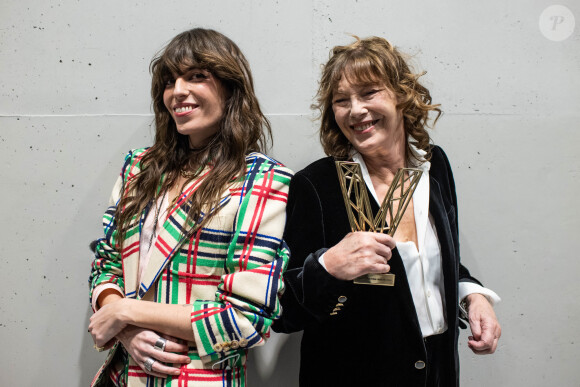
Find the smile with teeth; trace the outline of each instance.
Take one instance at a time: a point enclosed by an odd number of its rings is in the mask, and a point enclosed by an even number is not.
[[[186,106],[178,107],[173,110],[177,113],[182,113],[187,112],[193,110],[193,106],[192,105],[188,105]]]
[[[358,124],[351,126],[352,129],[356,131],[361,132],[368,129],[373,126],[378,122],[378,120],[374,120],[374,121]]]

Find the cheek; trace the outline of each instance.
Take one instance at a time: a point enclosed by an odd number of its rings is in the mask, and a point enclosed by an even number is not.
[[[171,113],[172,113],[172,111],[170,107],[171,105],[171,96],[172,94],[170,90],[165,90],[163,94],[163,102],[167,110]]]
[[[347,122],[348,116],[345,111],[345,109],[336,108],[335,110],[333,107],[334,117],[335,121],[341,130],[342,131],[343,131],[343,127],[347,126]]]

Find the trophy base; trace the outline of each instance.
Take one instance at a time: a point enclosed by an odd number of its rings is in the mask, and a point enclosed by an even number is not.
[[[390,273],[382,273],[380,274],[367,274],[356,278],[354,281],[355,284],[373,285],[382,286],[395,286],[395,275]]]

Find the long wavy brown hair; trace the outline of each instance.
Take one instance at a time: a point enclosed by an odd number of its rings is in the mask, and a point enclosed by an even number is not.
[[[252,151],[264,151],[271,142],[271,125],[261,110],[254,91],[253,81],[248,62],[237,45],[223,34],[210,29],[195,28],[177,35],[150,63],[152,78],[151,96],[155,117],[155,144],[147,150],[141,161],[141,171],[128,182],[116,210],[118,233],[117,241],[121,244],[127,231],[135,225],[130,223],[152,203],[176,184],[181,171],[198,171],[189,175],[187,181],[194,180],[208,163],[212,167],[194,195],[190,198],[188,218],[196,222],[194,229],[199,229],[215,215],[217,210],[208,214],[208,210],[216,207],[224,190],[235,178],[244,174],[246,165],[245,156]],[[175,123],[164,103],[163,96],[167,82],[193,67],[208,71],[225,87],[227,98],[219,130],[203,150],[191,150],[188,137],[177,132]],[[206,213],[200,222],[201,213]]]
[[[413,155],[407,142],[407,136],[411,135],[417,142],[417,148],[427,151],[427,159],[430,155],[430,137],[426,129],[431,111],[437,112],[433,125],[442,113],[439,104],[433,104],[429,90],[419,83],[419,79],[425,72],[416,74],[411,70],[404,57],[390,42],[383,38],[373,37],[362,39],[354,35],[356,40],[347,46],[336,46],[331,51],[329,60],[323,68],[321,79],[314,108],[319,110],[321,121],[319,136],[325,153],[336,158],[348,158],[353,147],[337,125],[332,107],[333,94],[342,78],[347,77],[350,82],[363,85],[381,83],[394,93],[398,101],[397,108],[402,110],[404,122],[406,149],[406,157],[408,161]]]

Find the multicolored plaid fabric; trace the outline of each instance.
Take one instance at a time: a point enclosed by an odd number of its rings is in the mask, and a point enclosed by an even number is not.
[[[282,274],[288,262],[289,252],[282,238],[285,220],[285,210],[292,171],[261,153],[252,153],[247,156],[246,175],[235,180],[223,196],[218,207],[211,211],[219,211],[205,227],[188,236],[192,223],[185,225],[189,200],[209,171],[204,171],[199,178],[189,183],[174,205],[169,207],[167,219],[153,246],[150,261],[137,285],[140,234],[147,211],[134,221],[135,226],[126,233],[121,252],[114,250],[117,234],[114,215],[121,189],[115,189],[113,193],[113,205],[107,210],[103,218],[105,237],[98,240],[90,279],[91,299],[93,289],[99,284],[114,283],[124,290],[126,297],[171,304],[192,304],[191,321],[195,339],[190,348],[191,363],[182,367],[182,374],[177,378],[159,379],[146,375],[130,356],[116,356],[121,359],[128,358],[123,365],[124,377],[120,384],[131,386],[245,386],[245,362],[247,349],[262,344],[269,335],[271,323],[281,314],[279,297],[283,291]],[[147,149],[140,149],[128,153],[117,187],[124,189],[140,170],[140,161]],[[101,369],[95,378],[94,385],[98,385],[106,373],[104,368],[119,368],[112,365]],[[109,355],[107,366],[117,351],[125,351],[119,344]]]

